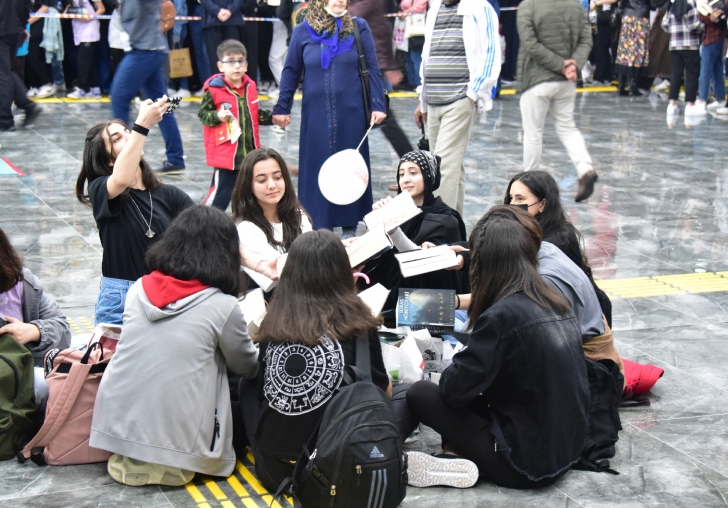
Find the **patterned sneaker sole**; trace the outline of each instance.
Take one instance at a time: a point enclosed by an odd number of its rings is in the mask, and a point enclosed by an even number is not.
[[[458,488],[470,488],[477,482],[479,474],[477,467],[473,462],[465,459],[449,459],[439,458],[419,452],[408,452],[408,484],[415,487],[446,486]]]

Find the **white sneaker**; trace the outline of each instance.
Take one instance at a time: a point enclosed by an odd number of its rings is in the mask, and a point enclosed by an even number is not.
[[[667,115],[670,116],[674,116],[679,115],[679,109],[677,105],[678,104],[668,104],[667,109]]]
[[[175,97],[177,95],[177,91],[171,88],[168,88],[167,92],[167,96],[171,98],[171,97]]]
[[[682,91],[680,92],[679,93],[679,100],[684,101],[685,101],[685,93],[686,92]]]
[[[686,128],[691,128],[696,126],[705,121],[705,117],[704,115],[700,116],[695,115],[691,116],[687,115],[684,118],[684,124]]]
[[[67,93],[67,98],[76,99],[82,99],[86,97],[86,93],[81,89],[78,87],[74,87],[74,90],[68,94]]]
[[[718,115],[728,115],[728,107],[724,106],[722,107],[720,107],[714,112]]]
[[[715,111],[720,108],[722,108],[727,105],[725,100],[723,101],[714,101],[709,104],[708,103],[707,110],[710,111]]]
[[[277,101],[280,92],[278,88],[270,88],[267,94],[270,100],[275,100]]]
[[[466,459],[454,457],[450,458],[436,457],[420,452],[407,452],[408,466],[408,484],[415,487],[427,487],[441,485],[459,488],[467,488],[472,486],[477,482],[479,474],[476,464]]]
[[[28,98],[32,98],[36,97],[36,96],[38,89],[34,88],[29,88],[26,93],[26,95]]]
[[[41,87],[36,91],[35,98],[46,98],[55,95],[56,89],[55,85],[51,84],[46,84]]]
[[[688,104],[685,109],[685,116],[701,116],[706,115],[707,111],[704,103],[699,103],[697,102],[691,106]]]
[[[273,125],[272,127],[272,131],[276,134],[283,135],[281,134],[285,134],[285,129],[277,125]]]
[[[200,97],[200,98],[204,96],[204,91],[205,90],[201,89],[199,90],[193,94],[195,98],[196,97]]]
[[[178,97],[187,98],[191,97],[189,90],[180,88],[178,91],[177,91],[175,96]]]
[[[669,80],[665,79],[663,79],[659,84],[655,86],[655,90],[659,91],[663,91],[669,88],[670,84]]]
[[[97,99],[102,97],[102,95],[99,87],[92,87],[88,93],[86,95],[87,98],[95,98]]]

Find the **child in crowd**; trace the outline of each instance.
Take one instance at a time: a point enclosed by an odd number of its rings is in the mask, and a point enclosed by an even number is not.
[[[203,204],[217,207],[224,211],[230,203],[231,195],[241,166],[246,155],[251,151],[260,147],[259,136],[259,123],[271,124],[271,116],[269,111],[259,109],[256,83],[246,75],[247,67],[247,52],[245,46],[237,40],[229,39],[222,42],[217,48],[218,68],[221,73],[211,76],[203,86],[204,93],[198,117],[204,126],[204,141],[207,164],[214,168],[211,186]]]
[[[85,98],[100,98],[101,94],[98,86],[91,87],[90,85],[97,85],[93,65],[95,52],[97,44],[100,39],[100,21],[96,19],[73,19],[72,23],[74,39],[74,44],[78,47],[77,56],[78,67],[77,78],[77,86],[67,97],[76,99]],[[72,0],[70,7],[67,11],[73,10],[75,14],[101,15],[105,12],[105,8],[101,0]]]
[[[704,26],[700,19],[695,0],[674,0],[671,8],[663,19],[661,25],[670,35],[669,47],[672,61],[672,72],[670,81],[669,104],[667,108],[667,115],[672,118],[680,113],[677,104],[679,92],[683,82],[683,72],[685,76],[685,98],[686,104],[685,117],[705,115],[707,111],[704,103],[696,103],[699,82],[700,66],[700,47]]]
[[[246,378],[254,378],[258,371],[258,352],[248,335],[244,317],[238,305],[240,256],[235,226],[225,214],[217,209],[196,205],[184,211],[170,225],[162,239],[149,250],[146,261],[152,272],[133,284],[128,295],[124,326],[118,348],[103,376],[96,400],[89,444],[93,447],[114,452],[108,462],[108,472],[117,482],[134,486],[150,484],[184,485],[197,473],[227,477],[235,469],[236,457],[232,444],[232,417],[227,375],[228,369]]]
[[[250,152],[245,158],[232,195],[232,204],[233,220],[236,222],[241,245],[248,256],[257,256],[263,259],[273,259],[287,252],[294,240],[304,233],[313,229],[310,218],[299,202],[293,187],[287,166],[281,155],[273,149],[261,148]],[[260,272],[257,266],[255,270],[245,269],[259,286],[268,291],[273,288],[274,282]]]

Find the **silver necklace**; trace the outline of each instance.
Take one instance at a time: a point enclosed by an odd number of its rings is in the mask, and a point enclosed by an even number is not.
[[[140,210],[137,204],[131,195],[129,196],[132,202],[135,206],[139,214],[144,222],[147,226],[147,230],[145,234],[148,238],[152,238],[155,236],[155,232],[151,230],[151,225],[153,214],[153,202],[151,192],[152,191],[148,190],[150,198],[150,217],[149,221],[146,220]]]

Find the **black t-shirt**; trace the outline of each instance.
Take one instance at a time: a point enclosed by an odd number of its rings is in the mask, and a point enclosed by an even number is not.
[[[356,339],[340,341],[324,338],[313,348],[303,344],[286,343],[280,344],[261,343],[259,357],[258,395],[264,409],[259,426],[258,446],[267,453],[280,457],[296,458],[311,435],[337,388],[342,385],[344,365],[355,365]],[[369,336],[369,344],[372,382],[385,392],[390,383],[384,365],[379,337],[375,333]]]
[[[109,201],[107,190],[107,181],[109,177],[98,177],[89,183],[88,190],[103,250],[102,276],[132,281],[150,273],[144,261],[148,248],[159,240],[171,222],[181,211],[194,204],[186,193],[171,185],[162,185],[151,193],[153,204],[153,214],[150,206],[150,191],[131,189],[128,196],[121,195]],[[155,234],[153,238],[149,238],[145,235],[151,214],[151,229]]]

